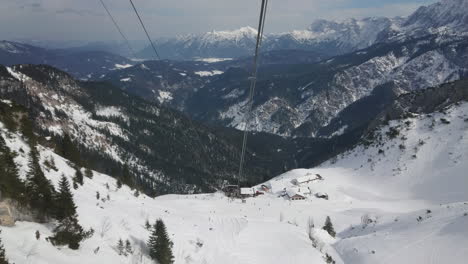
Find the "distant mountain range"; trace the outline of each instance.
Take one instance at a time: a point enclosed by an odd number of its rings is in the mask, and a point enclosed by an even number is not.
[[[86,48],[79,49],[75,48],[65,49],[46,49],[22,43],[7,41],[0,41],[0,64],[4,65],[27,64],[46,64],[56,67],[65,71],[77,78],[82,79],[89,79],[98,78],[112,70],[130,66],[132,65],[132,61],[124,57],[103,51],[95,50],[90,50]]]
[[[366,18],[361,20],[351,19],[341,22],[322,20],[315,21],[308,29],[276,34],[267,34],[264,38],[262,51],[282,50],[304,50],[317,52],[325,56],[331,56],[345,53],[372,45],[377,39],[379,33],[393,25],[402,22],[398,19],[378,18]],[[213,31],[198,35],[191,34],[168,39],[162,39],[158,40],[158,48],[163,58],[179,60],[192,60],[198,58],[235,58],[252,55],[257,35],[256,29],[249,27],[245,27],[231,31]],[[151,58],[153,51],[148,47],[138,54],[141,58]]]
[[[420,8],[407,18],[397,17],[393,18],[379,17],[372,17],[360,19],[347,19],[343,21],[319,20],[314,21],[307,29],[281,33],[267,34],[263,43],[262,51],[293,49],[314,51],[326,56],[340,55],[368,47],[376,43],[382,42],[393,41],[397,38],[415,37],[437,32],[454,33],[466,32],[468,28],[467,5],[466,0],[444,0],[438,3],[425,7]],[[207,58],[211,57],[224,58],[235,58],[243,56],[251,56],[254,48],[257,30],[248,26],[239,29],[230,31],[213,31],[202,34],[190,34],[167,39],[158,39],[158,48],[164,59],[191,60],[195,58]],[[152,50],[148,47],[137,55],[144,58],[152,58]]]

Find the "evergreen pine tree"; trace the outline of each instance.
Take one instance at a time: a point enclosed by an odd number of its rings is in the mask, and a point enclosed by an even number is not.
[[[64,218],[60,221],[58,225],[54,230],[54,235],[50,238],[51,242],[55,245],[67,245],[71,249],[76,250],[80,247],[80,242],[86,238],[92,235],[92,231],[90,232],[85,232],[79,223],[76,215]]]
[[[135,187],[134,186],[131,173],[130,172],[129,168],[127,163],[125,163],[122,170],[122,174],[121,179],[122,183],[130,187],[131,188]]]
[[[26,189],[28,193],[28,198],[29,204],[31,208],[38,212],[38,216],[39,220],[44,221],[48,217],[52,215],[54,207],[53,198],[54,190],[52,185],[48,179],[45,176],[39,164],[38,152],[35,146],[31,146],[31,152],[29,166],[29,171],[27,176]]]
[[[150,257],[158,263],[161,264],[173,264],[173,259],[172,248],[173,244],[169,238],[167,232],[164,222],[160,219],[155,222],[153,231],[148,242],[148,246],[150,253]]]
[[[152,231],[148,241],[147,244],[149,250],[149,254],[152,259],[156,259],[157,255],[156,249],[157,247],[157,243],[158,233],[156,229],[156,224],[155,224]]]
[[[4,140],[3,137],[0,137],[0,191],[3,196],[11,198],[17,200],[21,204],[25,204],[25,186],[24,182],[20,179],[18,174],[18,170],[13,158],[13,154],[11,153]]]
[[[117,188],[119,189],[122,187],[122,183],[119,178],[116,183]]]
[[[75,168],[75,172],[74,181],[78,184],[82,186],[84,183],[84,177],[82,172],[81,170],[78,166],[76,167]]]
[[[125,254],[124,249],[125,249],[124,244],[122,239],[120,238],[117,244],[117,251],[119,255],[123,255]]]
[[[4,247],[3,248],[3,244],[0,236],[0,264],[9,264],[8,260],[7,260]],[[0,229],[0,233],[1,235],[1,231]]]
[[[133,249],[130,241],[127,239],[125,242],[125,251],[127,255],[132,255],[133,253]]]
[[[332,237],[335,237],[336,233],[332,224],[331,220],[329,216],[327,216],[325,223],[323,227],[323,229],[327,231]]]
[[[59,147],[59,154],[64,157],[76,164],[78,166],[82,165],[82,160],[81,162],[80,154],[78,149],[72,141],[68,134],[65,134],[61,141],[61,145]]]
[[[147,230],[151,230],[152,227],[151,226],[148,219],[145,221],[145,227]]]
[[[21,119],[20,129],[22,134],[26,141],[31,145],[35,145],[36,141],[36,139],[33,130],[33,122],[26,116]]]
[[[78,249],[82,240],[92,235],[92,231],[88,232],[85,232],[78,221],[76,213],[76,208],[70,188],[70,184],[64,175],[62,177],[59,184],[59,190],[55,198],[56,209],[55,217],[59,222],[58,226],[54,230],[54,236],[50,238],[54,245],[68,245],[69,248],[74,250]]]
[[[78,185],[78,184],[74,178],[72,183],[73,189],[77,190],[79,186]]]
[[[93,177],[93,173],[91,169],[87,168],[85,170],[85,177],[86,177],[90,179],[94,178]]]
[[[325,259],[326,263],[330,264],[334,264],[336,263],[335,261],[330,255],[326,254]]]
[[[69,182],[63,174],[59,183],[59,189],[55,196],[55,218],[60,221],[68,217],[73,217],[76,213],[76,208],[71,191]]]

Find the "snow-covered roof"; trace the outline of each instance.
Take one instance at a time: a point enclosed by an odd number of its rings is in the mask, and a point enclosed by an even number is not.
[[[241,195],[251,195],[255,194],[255,192],[253,188],[241,188]]]
[[[284,181],[274,180],[270,180],[269,182],[265,183],[266,186],[270,188],[271,192],[274,193],[283,191],[286,186]]]
[[[306,175],[295,179],[294,182],[298,183],[301,184],[299,183],[304,183],[312,181],[317,179],[319,178],[315,175],[317,174],[306,174]]]
[[[308,188],[300,187],[292,187],[287,189],[286,190],[286,194],[290,197],[294,197],[292,196],[299,195],[305,197],[309,194],[310,194],[310,190]]]

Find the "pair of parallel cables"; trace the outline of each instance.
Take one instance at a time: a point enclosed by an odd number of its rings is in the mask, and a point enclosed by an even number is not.
[[[103,0],[99,0],[101,3],[107,14],[113,23],[119,33],[123,39],[126,43],[128,48],[132,55],[136,58],[136,54],[132,48],[130,43],[128,39],[124,33],[123,32],[121,28],[118,24],[105,4]],[[150,37],[145,25],[142,20],[132,0],[129,0],[132,7],[147,37],[156,56],[157,61],[162,59],[160,57],[151,38]]]
[[[240,184],[243,174],[248,137],[248,126],[250,122],[253,105],[253,99],[257,82],[258,68],[260,54],[260,50],[263,38],[264,29],[268,5],[268,0],[262,0],[257,35],[254,58],[252,72],[250,79],[250,86],[246,112],[244,115],[244,122],[243,120],[244,127],[242,144],[238,175],[238,181]],[[117,30],[124,40],[133,56],[135,56],[135,54],[128,39],[123,32],[105,4],[104,4],[103,0],[100,1]],[[156,59],[161,60],[161,59],[153,42],[132,0],[129,0],[138,19],[156,56]]]

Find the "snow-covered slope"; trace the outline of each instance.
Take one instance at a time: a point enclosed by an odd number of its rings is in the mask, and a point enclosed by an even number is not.
[[[453,105],[439,112],[393,121],[375,131],[370,143],[361,145],[315,168],[290,171],[263,184],[272,188],[264,195],[247,199],[244,204],[239,200],[230,200],[219,193],[195,195],[167,195],[153,199],[143,195],[136,196],[127,186],[117,189],[115,179],[95,172],[92,179],[85,178],[84,185],[73,191],[81,224],[96,231],[94,236],[84,242],[78,251],[54,247],[44,239],[51,234],[52,226],[26,222],[17,222],[15,227],[2,227],[2,236],[8,258],[15,263],[150,263],[144,245],[150,233],[144,228],[144,222],[162,218],[165,222],[174,245],[175,264],[196,263],[260,264],[275,263],[325,263],[324,255],[328,254],[338,263],[464,263],[468,255],[468,194],[466,190],[468,180],[466,176],[468,152],[468,102]],[[44,147],[39,147],[41,161],[53,159],[59,171],[43,168],[47,177],[56,185],[61,175],[71,178],[75,173],[66,160]],[[0,125],[1,135],[12,150],[24,149],[15,160],[23,168],[27,161],[28,149],[19,134],[7,132],[4,126]],[[119,238],[130,240],[135,252],[128,257],[118,255],[115,248]],[[290,192],[302,188],[305,201],[290,201],[281,196],[285,190]],[[320,228],[326,216],[330,216],[338,237],[333,238]],[[294,182],[318,174],[322,178],[295,187]],[[42,235],[38,241],[33,237],[37,229]],[[315,228],[309,229],[310,218],[315,222]],[[327,194],[328,200],[316,198]],[[101,199],[95,198],[98,191]]]
[[[73,251],[67,248],[55,248],[45,239],[52,234],[53,224],[44,225],[28,222],[17,222],[15,228],[2,227],[2,239],[6,249],[8,258],[15,263],[35,263],[39,264],[70,263],[150,263],[145,245],[150,232],[144,228],[146,220],[152,222],[161,217],[168,226],[170,236],[175,245],[174,252],[176,263],[219,263],[222,259],[226,263],[270,263],[277,260],[289,263],[304,263],[310,260],[321,262],[321,254],[311,249],[306,234],[299,228],[290,224],[276,225],[277,214],[273,214],[269,221],[258,212],[257,206],[249,205],[250,209],[244,213],[245,207],[240,201],[232,202],[219,194],[180,196],[171,195],[154,199],[142,194],[136,196],[134,191],[125,186],[118,190],[116,179],[93,171],[93,179],[85,178],[83,186],[73,192],[80,223],[87,229],[92,228],[96,231],[93,236],[84,242],[79,250]],[[75,172],[70,163],[47,148],[39,146],[41,162],[53,160],[58,171],[42,166],[46,176],[56,187],[62,175],[66,176],[71,182]],[[0,122],[0,136],[4,137],[8,146],[19,154],[15,160],[23,173],[27,166],[29,149],[19,134],[8,132]],[[115,247],[120,238],[131,241],[134,253],[127,257],[118,255]],[[294,246],[287,255],[280,251],[270,252],[271,248],[282,248],[285,242]],[[258,243],[253,247],[251,238],[260,237],[265,238],[265,234],[271,238]],[[37,229],[42,237],[37,241],[34,235]],[[100,198],[95,197],[99,192]],[[272,230],[276,231],[268,234]]]

